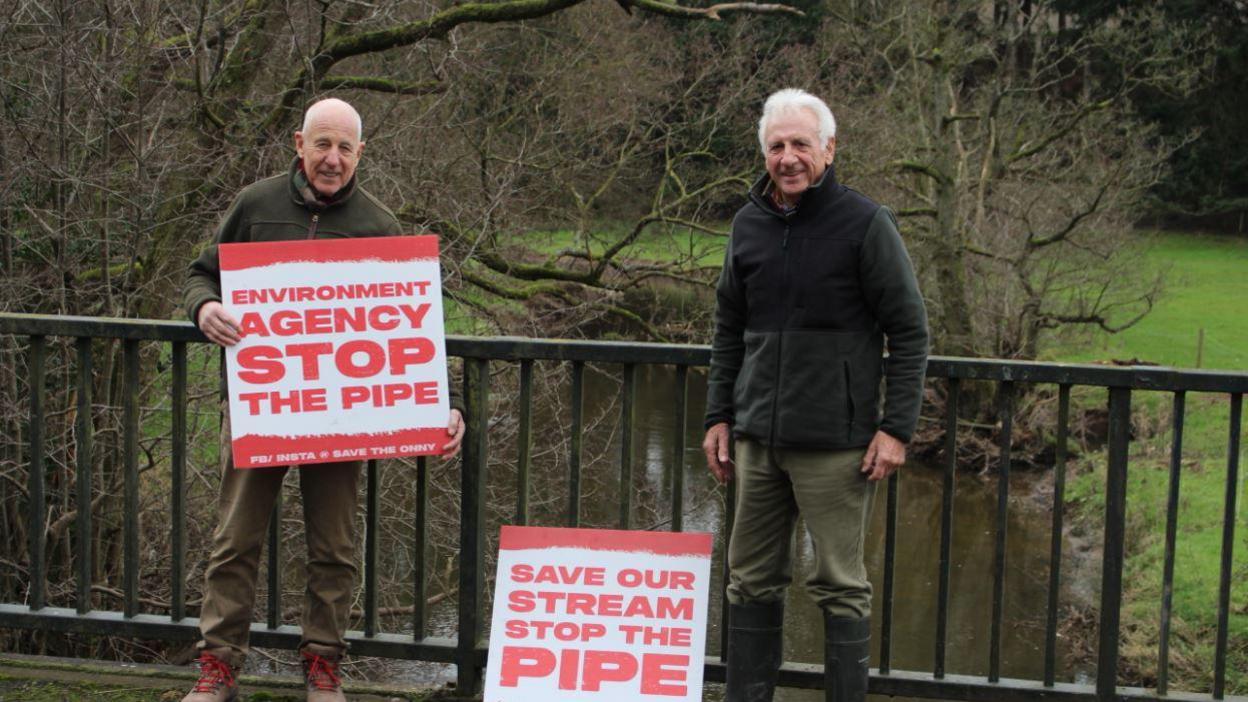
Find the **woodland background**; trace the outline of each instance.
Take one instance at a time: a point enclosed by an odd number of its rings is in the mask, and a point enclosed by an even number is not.
[[[1071,337],[1118,333],[1145,318],[1173,283],[1149,255],[1140,225],[1212,228],[1243,236],[1248,200],[1248,5],[1230,0],[1120,1],[1030,0],[799,0],[788,5],[675,5],[657,0],[506,0],[478,3],[340,0],[1,0],[0,22],[0,311],[178,320],[184,272],[241,186],[288,168],[303,107],[326,94],[344,97],[360,109],[368,146],[360,171],[363,182],[411,228],[441,234],[449,330],[461,333],[707,342],[714,284],[730,219],[761,167],[755,126],[762,99],[778,87],[799,86],[825,97],[838,117],[837,177],[896,210],[928,302],[936,353],[995,358],[1052,358]],[[0,595],[21,602],[27,532],[23,522],[27,380],[24,339],[0,338]],[[121,347],[99,343],[95,368],[97,606],[115,606],[119,577]],[[71,596],[75,402],[72,349],[66,340],[49,368],[49,549],[62,600]],[[145,531],[158,541],[168,445],[160,433],[168,360],[154,347],[145,350],[144,414]],[[216,448],[215,354],[195,351],[196,505],[210,505]],[[163,612],[160,555],[153,550],[145,607]],[[211,524],[196,524],[194,538],[205,540]],[[410,506],[395,497],[394,520]],[[48,643],[16,635],[28,649]],[[112,648],[118,641],[71,644]],[[439,519],[454,522],[452,501]]]

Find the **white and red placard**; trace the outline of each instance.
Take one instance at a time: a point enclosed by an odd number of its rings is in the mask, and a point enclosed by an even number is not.
[[[450,414],[437,236],[415,236],[224,244],[219,251],[223,305],[240,323],[243,338],[225,353],[234,464],[240,468],[319,463],[441,453]]]
[[[500,539],[484,702],[617,702],[701,700],[712,543],[711,534],[503,526]]]

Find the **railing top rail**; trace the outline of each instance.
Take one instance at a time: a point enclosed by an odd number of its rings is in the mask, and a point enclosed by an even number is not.
[[[1160,366],[1116,366],[934,356],[929,359],[928,376],[979,380],[1117,387],[1146,390],[1233,393],[1248,393],[1248,372],[1183,369]],[[448,353],[455,356],[511,361],[540,360],[704,366],[710,363],[710,347],[703,345],[664,344],[624,341],[557,340],[516,337],[471,337],[447,336]],[[201,342],[207,339],[190,323],[182,321],[0,313],[0,333],[9,334],[110,338],[140,340]]]
[[[206,337],[190,322],[165,320],[59,315],[46,315],[0,312],[0,333],[34,335],[110,338],[128,340],[186,341],[207,341]]]
[[[1148,365],[1132,365],[1128,366],[1021,361],[934,356],[929,359],[928,377],[953,377],[965,379],[1046,383],[1126,388],[1143,390],[1230,393],[1248,393],[1248,372],[1190,369]]]

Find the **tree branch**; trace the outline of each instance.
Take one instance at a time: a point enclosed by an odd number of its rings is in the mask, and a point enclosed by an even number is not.
[[[412,45],[426,40],[443,38],[460,25],[474,23],[498,23],[538,18],[579,4],[585,0],[507,0],[496,3],[468,3],[443,10],[426,19],[377,30],[342,36],[331,41],[291,80],[264,122],[263,132],[272,132],[285,115],[292,112],[309,84],[317,83],[335,64],[347,58]]]
[[[953,114],[947,115],[942,118],[946,125],[952,124],[959,121],[974,120],[978,120],[982,118],[979,114],[971,113],[964,113],[960,114]]]
[[[890,165],[902,171],[918,173],[929,177],[941,184],[949,184],[950,178],[938,169],[931,165],[909,160],[897,160],[890,163]]]
[[[699,19],[722,20],[721,13],[747,12],[757,14],[784,13],[804,17],[805,13],[793,7],[780,4],[761,4],[750,2],[721,3],[704,8],[687,7],[655,0],[627,0],[628,4],[658,15],[681,19]]]
[[[609,313],[634,323],[641,327],[652,339],[660,343],[671,343],[670,339],[664,335],[656,328],[635,313],[625,308],[615,305],[607,305],[605,309]]]
[[[515,300],[527,300],[541,294],[552,293],[557,293],[560,289],[556,284],[548,282],[539,282],[519,287],[511,287],[505,286],[486,277],[473,272],[465,268],[460,268],[460,276],[467,282],[499,297]]]
[[[412,45],[426,40],[444,38],[454,29],[465,24],[511,22],[542,17],[580,4],[585,0],[504,0],[500,2],[464,4],[445,9],[424,20],[410,22],[394,27],[338,37],[326,45],[322,51],[292,79],[264,123],[264,133],[271,132],[286,114],[293,111],[306,86],[317,83],[336,63],[351,57]],[[805,16],[799,11],[786,5],[758,4],[749,2],[720,4],[705,8],[687,8],[654,0],[641,0],[630,3],[648,12],[687,19],[720,19],[721,12],[746,12],[763,14],[781,12]]]
[[[1054,142],[1068,135],[1086,117],[1096,112],[1106,109],[1112,105],[1113,99],[1106,99],[1085,106],[1069,117],[1066,122],[1034,143],[1024,143],[1015,152],[1004,159],[1007,166],[1041,152]]]
[[[938,216],[938,211],[933,207],[916,207],[914,208],[906,208],[895,210],[896,216],[900,218],[909,217],[930,217],[934,218]]]
[[[445,92],[446,86],[439,81],[405,82],[372,76],[352,76],[338,75],[325,77],[320,84],[321,88],[328,90],[366,90],[378,92],[412,96],[427,95]]]
[[[1102,185],[1093,201],[1083,210],[1073,215],[1061,230],[1048,236],[1036,238],[1033,232],[1029,233],[1026,244],[1029,249],[1033,250],[1045,247],[1065,240],[1081,221],[1099,210],[1100,204],[1109,187],[1109,180]]]
[[[554,266],[526,264],[513,261],[503,257],[492,251],[477,251],[474,260],[490,269],[517,279],[534,281],[541,280],[554,280],[594,285],[597,281],[593,276],[586,273],[568,270]]]

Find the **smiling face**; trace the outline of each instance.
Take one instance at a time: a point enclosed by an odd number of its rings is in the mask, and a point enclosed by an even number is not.
[[[764,135],[766,168],[779,194],[786,204],[794,205],[808,188],[816,183],[833,160],[835,149],[835,137],[831,138],[824,144],[819,143],[819,128],[818,119],[812,110],[797,108],[775,113],[768,122]]]
[[[334,100],[327,100],[311,107],[303,130],[296,132],[294,136],[296,150],[302,162],[305,174],[310,184],[321,196],[329,197],[349,183],[354,174],[365,145],[360,139],[358,118],[352,108],[345,102]]]

